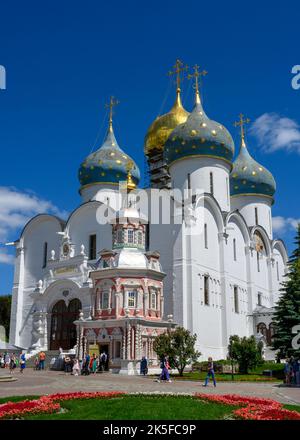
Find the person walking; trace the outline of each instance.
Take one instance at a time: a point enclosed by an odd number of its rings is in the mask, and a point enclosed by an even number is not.
[[[214,366],[213,362],[212,357],[209,357],[208,360],[208,372],[205,381],[206,382],[202,385],[206,387],[208,384],[210,376],[211,377],[213,381],[214,387],[216,387],[216,381],[215,377]]]
[[[170,382],[168,383],[172,382],[170,378],[169,371],[168,371],[170,367],[168,359],[166,354],[164,354],[161,360],[161,364],[160,366],[162,370],[161,372],[160,379],[157,379],[157,382],[163,381]]]
[[[45,366],[45,361],[46,355],[42,350],[39,354],[39,370],[44,370]]]
[[[16,368],[15,355],[13,354],[10,358],[10,361],[9,368],[11,376],[13,374],[13,370]]]
[[[26,367],[26,360],[25,353],[23,353],[22,355],[21,353],[20,360],[20,373],[23,373]]]
[[[66,375],[70,372],[72,371],[71,362],[71,358],[68,356],[66,356],[64,360],[64,370]]]
[[[5,352],[4,357],[4,362],[5,368],[9,368],[10,364],[10,356],[8,352]]]
[[[291,374],[291,369],[290,360],[288,359],[286,359],[284,368],[285,380],[285,384],[288,385],[290,384]]]
[[[143,355],[140,365],[140,374],[144,376],[148,373],[148,362],[146,357],[144,356]]]

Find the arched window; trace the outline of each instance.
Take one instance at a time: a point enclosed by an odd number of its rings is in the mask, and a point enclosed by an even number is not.
[[[133,229],[128,229],[128,243],[134,243],[134,233]]]
[[[206,275],[204,277],[204,303],[205,305],[209,305],[209,277],[210,276]]]
[[[271,322],[269,325],[269,330],[270,342],[273,337],[275,333],[276,329],[275,323]]]

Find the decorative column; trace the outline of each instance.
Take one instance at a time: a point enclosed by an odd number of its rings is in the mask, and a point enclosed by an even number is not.
[[[136,360],[140,359],[139,341],[139,324],[136,324],[135,331],[135,358]]]
[[[126,323],[123,329],[122,342],[122,359],[125,360],[126,358],[126,336],[127,328],[126,330],[127,324],[128,323]]]
[[[131,326],[129,322],[127,324],[127,359],[130,360],[131,358]]]

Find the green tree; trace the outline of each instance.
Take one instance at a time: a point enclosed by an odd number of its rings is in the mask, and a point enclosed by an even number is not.
[[[254,336],[248,337],[250,338],[244,337],[240,338],[238,335],[234,335],[229,338],[228,352],[230,359],[237,362],[239,365],[239,372],[243,374],[248,374],[250,368],[254,368],[262,362],[261,347],[256,341]]]
[[[6,333],[7,337],[9,333],[10,322],[11,302],[11,295],[2,295],[4,296],[0,296],[0,325],[4,326]]]
[[[280,359],[292,356],[300,356],[300,349],[292,348],[292,340],[295,335],[292,332],[293,327],[300,324],[300,222],[297,228],[297,233],[295,239],[295,243],[296,247],[289,260],[288,265],[288,273],[284,276],[287,278],[283,282],[280,290],[281,294],[280,298],[275,308],[274,320],[275,328],[275,333],[272,340],[272,346],[274,350],[279,350],[277,355]]]
[[[178,327],[173,331],[167,332],[160,335],[155,338],[154,343],[154,350],[161,359],[165,354],[169,357],[169,363],[172,368],[176,367],[181,377],[186,366],[194,362],[198,359],[201,354],[195,349],[195,345],[197,338],[196,334],[193,335],[187,330],[182,327]]]

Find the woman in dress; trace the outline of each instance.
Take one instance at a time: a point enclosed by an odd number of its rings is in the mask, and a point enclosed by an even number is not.
[[[96,373],[97,369],[97,359],[96,354],[93,354],[91,361],[91,369],[94,375]]]

